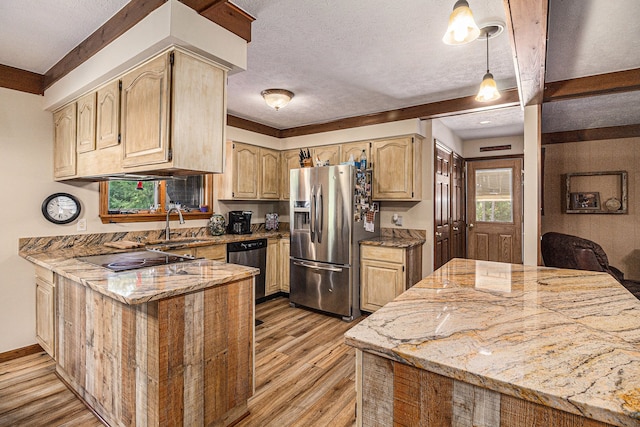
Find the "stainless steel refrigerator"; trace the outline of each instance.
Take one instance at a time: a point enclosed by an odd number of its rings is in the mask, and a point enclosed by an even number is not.
[[[290,233],[291,237],[290,280],[290,302],[294,305],[299,305],[339,315],[347,322],[360,316],[359,299],[359,240],[379,236],[379,215],[371,202],[371,171],[359,171],[348,165],[294,169],[290,171]],[[372,231],[365,231],[365,219],[369,221],[368,228]]]

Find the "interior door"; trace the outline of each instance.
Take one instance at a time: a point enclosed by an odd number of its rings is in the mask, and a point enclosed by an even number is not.
[[[452,153],[447,148],[436,143],[435,147],[434,164],[435,179],[434,206],[434,228],[435,232],[434,241],[434,269],[437,269],[450,260],[450,227],[451,207],[450,200],[451,178],[451,163]]]
[[[465,173],[465,160],[457,154],[453,152],[452,159],[451,190],[451,230],[450,234],[451,248],[451,258],[466,258],[466,223],[465,214],[466,210]]]
[[[473,259],[513,263],[522,263],[522,158],[504,159],[469,161],[467,165],[467,186],[468,258]]]

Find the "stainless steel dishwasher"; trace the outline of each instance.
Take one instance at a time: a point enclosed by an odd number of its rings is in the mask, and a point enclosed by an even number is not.
[[[227,243],[227,262],[230,263],[259,268],[260,272],[259,275],[255,276],[255,301],[265,297],[265,275],[266,263],[267,239],[257,239],[247,241]]]

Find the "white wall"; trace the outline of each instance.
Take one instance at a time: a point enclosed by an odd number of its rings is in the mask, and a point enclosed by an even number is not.
[[[41,204],[48,195],[57,192],[69,192],[80,199],[82,210],[80,217],[87,219],[87,231],[81,233],[93,233],[156,229],[164,229],[164,222],[116,224],[102,224],[99,218],[99,196],[97,183],[70,184],[53,182],[53,124],[52,113],[43,110],[43,97],[0,87],[0,145],[3,155],[3,165],[0,182],[0,193],[6,205],[0,212],[0,222],[2,229],[0,236],[0,333],[0,353],[35,343],[35,295],[34,272],[32,264],[18,256],[18,239],[24,237],[79,234],[74,223],[67,225],[55,225],[46,221],[41,213]],[[183,227],[196,227],[206,225],[206,220],[187,221]],[[177,221],[173,221],[172,226],[177,227]]]
[[[524,135],[517,135],[515,136],[470,140],[464,141],[464,146],[462,156],[466,159],[478,157],[503,156],[510,155],[522,155],[524,152]],[[502,146],[500,145],[511,145],[511,150],[491,151],[480,152],[480,147]]]

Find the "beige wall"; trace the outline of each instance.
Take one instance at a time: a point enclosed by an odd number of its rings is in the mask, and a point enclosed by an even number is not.
[[[567,143],[545,146],[544,187],[544,215],[542,219],[542,232],[554,231],[575,235],[595,241],[602,246],[608,257],[610,264],[622,270],[628,279],[640,280],[640,167],[640,138]],[[611,171],[626,170],[628,174],[628,199],[629,203],[628,214],[619,215],[597,214],[566,214],[562,212],[561,174],[576,172]]]

